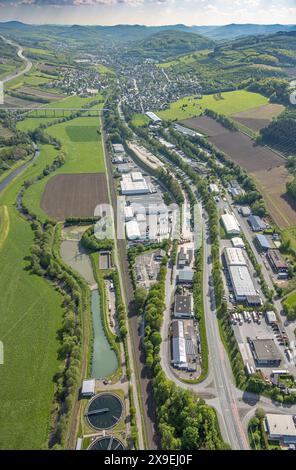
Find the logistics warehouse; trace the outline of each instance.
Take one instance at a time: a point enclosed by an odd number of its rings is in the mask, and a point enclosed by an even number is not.
[[[230,277],[235,297],[238,302],[243,302],[247,301],[248,304],[260,304],[261,300],[255,289],[253,281],[251,277],[243,251],[241,248],[235,248],[225,248],[224,253],[224,257]]]

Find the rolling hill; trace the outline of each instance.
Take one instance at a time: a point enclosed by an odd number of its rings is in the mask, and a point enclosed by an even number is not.
[[[241,86],[242,82],[252,79],[259,80],[270,77],[283,78],[287,77],[295,69],[296,61],[296,31],[290,32],[279,32],[275,34],[258,36],[250,36],[216,44],[212,51],[205,53],[195,53],[190,55],[190,61],[185,55],[163,65],[170,68],[170,73],[177,76],[181,73],[185,73],[194,74],[200,77],[200,82],[205,94],[207,93],[232,90]]]
[[[180,55],[211,48],[215,45],[214,41],[201,35],[178,31],[167,30],[169,31],[163,31],[150,36],[134,45],[134,43],[131,44],[127,52],[131,55],[135,56],[136,55],[143,57],[147,57],[161,60],[165,60]]]

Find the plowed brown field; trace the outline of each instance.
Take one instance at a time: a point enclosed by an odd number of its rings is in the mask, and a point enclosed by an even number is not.
[[[93,217],[95,208],[99,204],[104,204],[108,203],[108,194],[106,177],[104,173],[94,173],[92,174],[61,174],[54,177],[48,181],[41,202],[41,207],[49,217],[59,220],[64,220],[69,217]]]

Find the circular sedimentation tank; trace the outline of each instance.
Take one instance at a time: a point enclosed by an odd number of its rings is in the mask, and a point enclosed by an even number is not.
[[[96,439],[88,448],[88,450],[124,450],[126,449],[124,445],[118,438],[111,436],[107,436]]]
[[[116,395],[112,393],[102,393],[95,396],[90,402],[88,406],[87,410],[85,414],[87,421],[91,427],[97,430],[110,429],[114,427],[120,420],[122,416],[123,412],[123,404],[121,399]]]

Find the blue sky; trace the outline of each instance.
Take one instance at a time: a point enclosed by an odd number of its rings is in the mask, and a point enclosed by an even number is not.
[[[157,25],[183,23],[189,25],[200,25],[238,23],[259,23],[263,24],[278,23],[283,23],[287,24],[296,23],[296,0],[0,0],[0,21],[15,20],[15,19],[30,23],[96,24],[115,24],[119,23]]]

